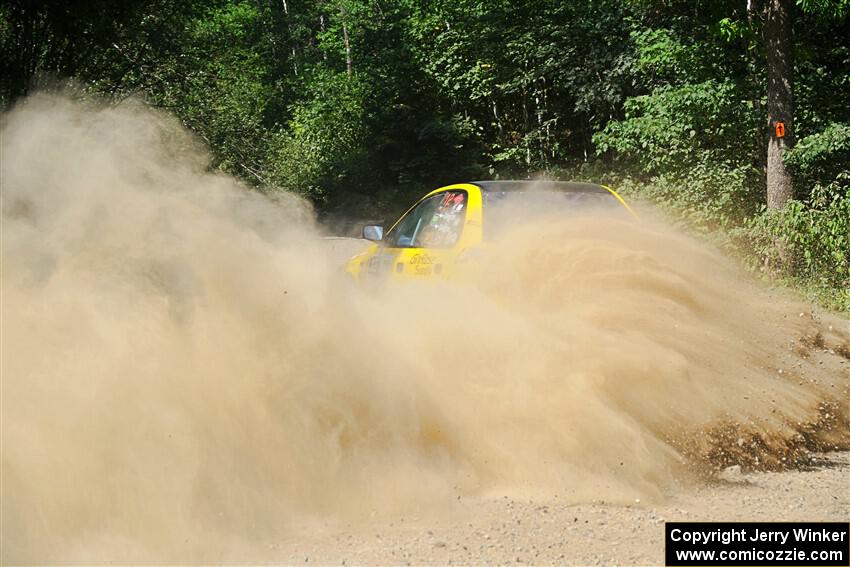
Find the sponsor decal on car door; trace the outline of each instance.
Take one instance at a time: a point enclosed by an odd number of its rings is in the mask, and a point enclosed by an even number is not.
[[[380,252],[370,259],[367,271],[370,277],[416,278],[443,277],[447,274],[447,267],[456,255],[456,247],[461,239],[466,219],[468,207],[468,191],[460,189],[443,191],[426,197],[404,215],[388,233],[383,247]]]

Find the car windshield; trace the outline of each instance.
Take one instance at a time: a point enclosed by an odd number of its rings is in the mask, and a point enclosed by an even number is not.
[[[422,201],[401,220],[391,231],[385,240],[388,247],[399,248],[423,247],[428,248],[444,248],[453,246],[458,239],[462,230],[465,217],[467,195],[466,191],[459,190],[442,192],[427,198]]]
[[[526,222],[568,215],[595,213],[626,215],[626,210],[609,192],[581,191],[517,191],[482,191],[484,207],[483,231],[485,240],[492,240],[504,234],[507,229]]]

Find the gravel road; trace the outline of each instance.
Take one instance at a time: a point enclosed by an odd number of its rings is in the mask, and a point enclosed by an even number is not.
[[[504,565],[508,564],[553,565],[663,565],[663,523],[667,521],[850,521],[850,452],[814,455],[812,466],[804,470],[747,474],[731,472],[715,482],[671,494],[666,501],[650,503],[637,502],[630,506],[597,503],[565,506],[556,500],[545,502],[522,501],[506,497],[461,501],[453,517],[440,519],[404,517],[371,522],[367,525],[310,526],[291,538],[270,545],[283,563],[322,565],[418,565],[431,564]]]

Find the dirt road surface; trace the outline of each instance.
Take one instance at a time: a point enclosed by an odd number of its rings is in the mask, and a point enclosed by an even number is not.
[[[310,527],[284,541],[271,543],[270,547],[278,551],[281,563],[309,565],[518,565],[663,565],[664,521],[850,521],[850,452],[814,454],[811,467],[793,471],[746,474],[729,471],[715,482],[671,494],[667,500],[653,503],[637,502],[630,506],[601,503],[566,505],[557,501],[531,502],[505,497],[461,501],[456,514],[449,519],[402,517],[360,525]]]

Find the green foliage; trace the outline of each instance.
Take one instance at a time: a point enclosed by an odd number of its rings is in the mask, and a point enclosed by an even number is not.
[[[645,200],[651,201],[683,217],[690,226],[702,231],[718,229],[729,229],[742,222],[757,210],[758,195],[752,190],[752,179],[757,174],[750,168],[741,166],[737,167],[725,167],[709,163],[696,163],[685,179],[672,174],[663,174],[644,181],[638,181],[625,185],[632,188],[631,193]]]
[[[357,80],[351,80],[343,73],[320,71],[312,78],[313,96],[293,107],[289,128],[278,133],[271,147],[272,181],[280,187],[309,197],[315,201],[327,200],[329,192],[341,190],[346,180],[362,170],[367,141],[364,111],[365,86]]]
[[[752,218],[743,232],[759,257],[769,264],[784,267],[786,273],[805,282],[809,286],[826,290],[834,290],[831,301],[836,308],[850,309],[850,191],[829,195],[814,193],[813,198],[816,206],[796,200],[790,202],[781,211],[764,211]],[[777,241],[781,241],[787,253],[783,258],[778,252]],[[793,259],[790,265],[784,260],[785,256]]]
[[[680,87],[660,87],[651,94],[631,98],[625,102],[625,120],[611,122],[593,138],[600,153],[613,149],[634,162],[648,174],[687,170],[694,162],[711,160],[717,163],[737,163],[753,149],[752,139],[756,126],[756,116],[736,86],[729,82],[712,81],[696,84],[690,84]]]
[[[748,86],[745,81],[734,79],[735,57],[722,57],[727,37],[718,43],[717,24],[707,23],[703,26],[704,41],[695,42],[693,36],[683,36],[674,27],[642,29],[631,33],[635,51],[634,71],[652,88],[648,93],[635,95],[624,102],[622,118],[611,121],[592,137],[597,150],[601,154],[611,153],[639,179],[654,181],[657,188],[653,193],[664,202],[680,201],[686,210],[717,216],[719,222],[741,217],[756,206],[753,188],[760,177],[754,157],[760,153],[761,143],[758,135],[761,116],[747,92]],[[727,28],[732,24],[721,21]]]
[[[669,29],[649,29],[634,31],[631,35],[637,56],[635,64],[635,69],[647,77],[653,77],[660,80],[674,81],[678,78],[691,75],[695,64],[693,50],[688,49]]]
[[[629,40],[629,6],[619,2],[563,2],[552,0],[533,0],[529,2],[470,2],[436,3],[420,10],[411,23],[412,36],[421,47],[417,51],[419,62],[452,106],[474,120],[486,142],[485,155],[493,171],[509,175],[522,175],[567,163],[576,164],[593,153],[591,138],[593,131],[617,113],[631,88]]]
[[[785,155],[785,162],[794,169],[797,179],[807,186],[824,188],[829,186],[847,188],[850,177],[850,124],[832,123],[822,131],[805,137],[799,140],[796,146]]]
[[[850,11],[850,0],[796,0],[797,5],[804,11],[828,18],[835,19],[841,19],[847,16]]]
[[[753,45],[757,40],[758,34],[758,30],[752,22],[744,20],[737,20],[727,17],[718,21],[714,29],[715,33],[724,40],[728,42],[732,42],[736,40],[744,40]]]
[[[206,139],[214,149],[219,167],[233,173],[250,177],[253,182],[266,182],[263,154],[269,137],[264,120],[265,110],[274,95],[274,90],[268,79],[271,74],[270,64],[264,52],[263,35],[264,16],[253,3],[241,2],[212,9],[189,28],[188,47],[183,53],[189,64],[175,70],[188,83],[179,90],[169,89],[162,98],[183,109],[183,119]]]
[[[611,122],[593,137],[600,152],[613,150],[645,181],[651,181],[652,188],[643,192],[658,202],[676,205],[700,224],[718,223],[722,225],[741,219],[756,208],[759,197],[756,187],[761,173],[750,162],[755,144],[756,117],[734,84],[710,81],[679,87],[659,87],[652,94],[635,97],[625,103],[626,116],[624,120]]]

